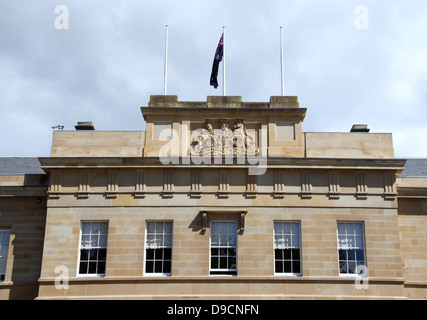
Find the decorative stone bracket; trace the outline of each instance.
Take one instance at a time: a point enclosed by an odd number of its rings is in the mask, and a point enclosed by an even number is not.
[[[245,226],[245,219],[247,212],[247,210],[237,209],[205,209],[207,210],[202,210],[200,211],[202,215],[202,230],[205,231],[208,227],[209,222],[208,221],[208,214],[212,214],[212,213],[225,215],[229,214],[230,215],[234,215],[239,214],[240,222],[240,230],[244,232]]]

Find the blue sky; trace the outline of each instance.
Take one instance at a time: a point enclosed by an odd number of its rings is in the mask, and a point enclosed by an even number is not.
[[[180,101],[205,101],[207,96],[222,95],[222,78],[218,89],[208,86],[214,53],[222,31],[222,26],[226,26],[226,94],[241,96],[243,101],[269,101],[270,96],[281,94],[280,71],[280,25],[284,31],[285,95],[298,96],[300,106],[308,108],[303,127],[304,132],[348,132],[354,123],[368,124],[372,132],[392,132],[396,157],[413,158],[427,157],[427,1],[402,1],[282,0],[256,1],[251,0],[187,1],[160,0],[156,1],[59,1],[0,0],[0,156],[49,156],[52,139],[52,126],[63,125],[65,130],[73,130],[78,121],[92,121],[97,130],[137,131],[146,129],[139,107],[147,105],[150,95],[163,94],[163,79],[165,24],[169,25],[168,74],[168,94],[177,95]],[[55,23],[62,12],[54,11],[61,4],[68,9],[68,29],[58,29]],[[364,12],[355,10],[362,5]]]

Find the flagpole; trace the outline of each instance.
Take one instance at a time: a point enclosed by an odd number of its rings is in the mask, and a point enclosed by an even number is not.
[[[280,47],[281,65],[281,95],[284,96],[284,72],[283,55],[283,36],[282,31],[283,27],[281,25],[280,30]]]
[[[168,94],[167,93],[167,67],[168,49],[168,25],[165,25],[166,29],[165,42],[165,54],[164,71],[164,95]]]
[[[226,94],[226,90],[225,73],[225,26],[221,27],[223,28],[223,96],[227,95]]]

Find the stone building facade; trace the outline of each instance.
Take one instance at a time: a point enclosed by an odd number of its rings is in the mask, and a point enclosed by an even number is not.
[[[96,131],[91,124],[79,123],[74,131],[54,131],[51,157],[38,158],[41,167],[21,172],[9,163],[0,175],[0,238],[4,269],[0,290],[0,298],[75,299],[311,299],[339,298],[360,299],[426,299],[427,292],[427,161],[395,159],[391,133],[370,133],[366,126],[354,126],[349,133],[309,133],[301,130],[307,110],[300,107],[296,97],[271,97],[269,102],[242,102],[241,97],[209,97],[203,102],[178,101],[177,96],[151,96],[148,106],[141,108],[147,131],[129,132]]]

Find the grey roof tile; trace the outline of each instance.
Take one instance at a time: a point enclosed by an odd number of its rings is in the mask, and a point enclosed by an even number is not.
[[[399,177],[427,177],[427,159],[407,159],[407,161],[405,167],[403,171],[400,175]]]
[[[31,174],[45,174],[45,172],[41,169],[41,165],[37,157],[0,157],[0,175],[8,175]]]

